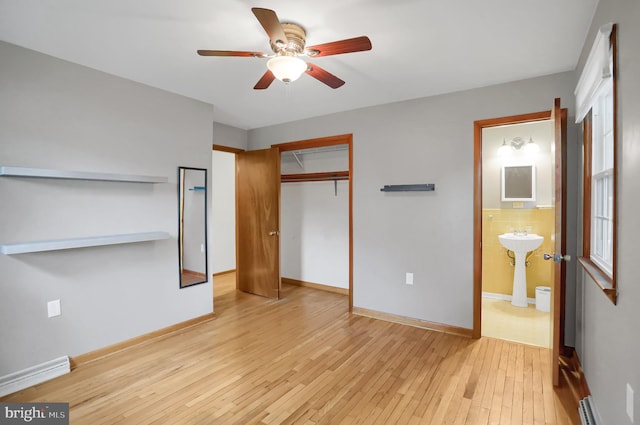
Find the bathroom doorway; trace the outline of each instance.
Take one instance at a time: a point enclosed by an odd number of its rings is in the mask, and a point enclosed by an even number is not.
[[[561,349],[564,349],[564,335],[565,285],[566,267],[563,260],[566,246],[566,159],[567,110],[560,107],[560,98],[553,101],[551,110],[541,112],[483,120],[474,122],[474,293],[473,338],[479,338],[484,334],[482,317],[483,273],[484,258],[490,251],[485,245],[485,231],[491,227],[487,223],[496,219],[496,215],[489,212],[483,214],[484,200],[483,182],[484,176],[483,157],[488,154],[488,147],[483,146],[483,129],[544,121],[549,121],[552,127],[551,170],[551,184],[554,225],[553,233],[548,237],[553,243],[551,252],[538,252],[544,259],[551,258],[553,271],[550,286],[550,330],[551,350],[549,351],[552,368],[552,382],[558,386],[559,378]],[[510,209],[524,209],[528,205],[536,208],[537,189],[534,185],[529,187],[530,195],[509,195],[504,193],[502,176],[504,172],[501,165],[500,178],[500,202],[518,202]],[[531,139],[524,135],[513,136],[516,140],[507,140],[506,136],[494,149],[508,149],[515,150],[524,149]],[[507,224],[512,236],[515,229],[521,236],[527,231],[534,232],[534,224],[519,223]],[[514,301],[528,305],[527,297],[522,297],[523,290],[521,286],[516,286],[521,290],[511,294]],[[524,255],[514,255],[515,264],[526,264],[526,251],[535,251],[537,247],[524,250]],[[521,267],[518,281],[526,280],[526,267]],[[498,245],[515,246],[501,240]],[[494,224],[494,231],[501,231]],[[494,256],[497,262],[500,256]],[[529,180],[533,173],[529,172]]]
[[[547,348],[551,348],[550,303],[550,289],[553,279],[553,263],[543,260],[543,253],[553,252],[553,237],[555,230],[555,214],[552,160],[553,150],[553,129],[551,120],[544,120],[482,128],[482,335]],[[529,239],[538,246],[521,254],[522,258],[516,258],[516,251],[505,247],[499,239],[499,235],[515,235],[520,239]],[[523,262],[525,280],[514,279],[516,273],[516,262]],[[511,183],[520,185],[525,192],[517,193],[519,188]]]

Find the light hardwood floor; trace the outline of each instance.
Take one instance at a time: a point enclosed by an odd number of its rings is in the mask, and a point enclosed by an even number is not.
[[[401,325],[349,314],[346,296],[302,287],[283,286],[284,299],[276,301],[236,292],[231,285],[229,276],[215,277],[217,318],[172,335],[81,366],[68,375],[6,397],[1,401],[65,401],[70,403],[72,424],[476,424],[577,424],[575,412],[565,410],[562,397],[551,386],[549,366],[549,350],[490,338],[475,340]]]

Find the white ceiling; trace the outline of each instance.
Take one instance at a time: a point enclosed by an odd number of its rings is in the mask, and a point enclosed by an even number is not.
[[[598,0],[440,0],[281,0],[276,2],[235,0],[0,0],[0,39],[76,63],[213,104],[214,120],[245,129],[249,129],[352,109],[501,83],[575,69]],[[252,88],[266,70],[266,59],[201,57],[196,54],[197,49],[241,50],[270,52],[268,38],[252,13],[251,6],[275,9],[281,21],[300,23],[307,30],[307,44],[312,45],[365,35],[370,37],[373,47],[372,51],[317,58],[310,60],[347,82],[335,91],[307,75],[288,85],[275,81],[268,90],[258,91]]]

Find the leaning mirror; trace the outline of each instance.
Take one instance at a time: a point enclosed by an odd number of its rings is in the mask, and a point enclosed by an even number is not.
[[[206,207],[207,201],[207,169],[185,167],[179,167],[178,172],[179,230],[179,260],[180,288],[207,282],[208,271],[207,266],[207,231]]]

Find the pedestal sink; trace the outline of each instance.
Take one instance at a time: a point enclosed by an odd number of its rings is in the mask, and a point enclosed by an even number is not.
[[[509,233],[498,236],[500,243],[506,248],[514,252],[515,256],[515,265],[512,298],[512,305],[519,307],[528,307],[525,264],[527,252],[532,251],[539,247],[545,239],[541,236],[536,234],[519,234]]]

